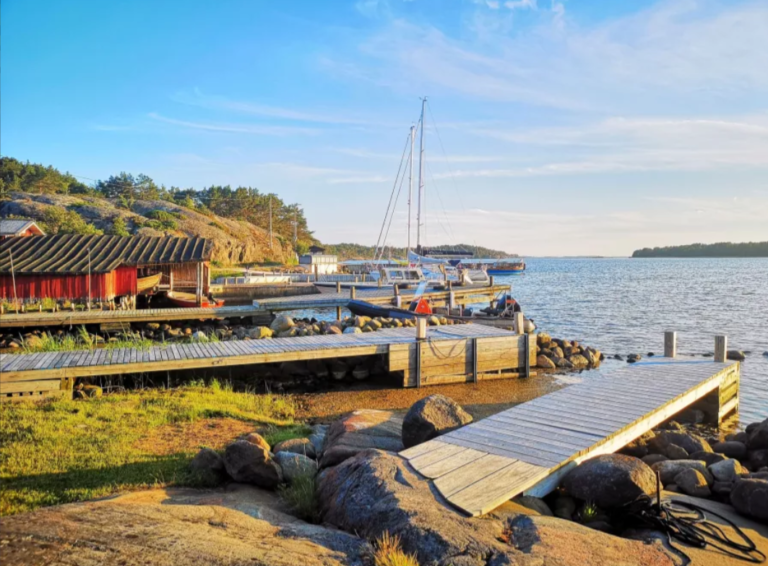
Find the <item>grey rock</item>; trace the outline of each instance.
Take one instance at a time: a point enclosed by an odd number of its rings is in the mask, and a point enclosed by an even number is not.
[[[621,452],[627,455],[642,458],[647,455],[649,452],[648,444],[655,435],[651,430],[649,432],[637,438],[622,449]]]
[[[712,448],[715,453],[723,454],[729,458],[735,458],[740,460],[746,457],[747,453],[747,446],[741,442],[735,441],[726,441],[724,442],[719,442],[713,445]]]
[[[295,438],[293,439],[289,439],[278,443],[273,447],[273,451],[276,455],[281,452],[289,452],[304,455],[315,460],[316,456],[316,451],[312,442],[307,438]]]
[[[553,506],[553,511],[554,515],[562,519],[571,520],[576,510],[576,501],[570,496],[561,494],[556,499]]]
[[[284,332],[295,326],[295,323],[291,317],[284,315],[278,315],[272,322],[269,328],[275,333]]]
[[[284,480],[289,483],[293,482],[296,478],[307,476],[314,476],[318,470],[318,465],[314,460],[302,454],[286,451],[275,453],[274,458],[279,465],[282,471]]]
[[[733,482],[726,482],[716,481],[712,484],[711,488],[712,494],[723,497],[725,496],[729,496],[732,490],[733,486]]]
[[[650,454],[641,458],[643,462],[650,466],[656,463],[666,461],[670,459],[666,456],[661,454]]]
[[[740,474],[743,474],[748,472],[737,460],[731,459],[726,460],[713,464],[708,468],[713,477],[718,481],[731,482],[736,480]]]
[[[189,468],[193,473],[207,483],[217,483],[226,478],[226,471],[223,459],[220,454],[209,448],[202,448],[194,458],[190,461]]]
[[[544,500],[537,497],[521,495],[513,498],[513,502],[533,510],[544,516],[554,516],[553,512]]]
[[[664,448],[664,453],[669,459],[674,460],[681,460],[688,459],[689,455],[687,451],[683,448],[675,444],[669,444]]]
[[[319,457],[322,453],[323,446],[327,432],[329,426],[323,425],[314,425],[312,428],[313,432],[309,437],[310,442],[314,445],[316,456]]]
[[[649,443],[651,450],[659,453],[666,454],[667,447],[674,444],[686,450],[689,454],[701,451],[711,452],[712,450],[708,442],[702,437],[689,433],[671,430],[659,432]]]
[[[706,478],[708,485],[714,481],[706,466],[706,462],[693,460],[670,460],[661,462],[652,465],[652,469],[659,472],[661,483],[666,487],[670,484],[674,483],[676,476],[685,469],[690,468],[698,471]]]
[[[748,462],[752,470],[759,470],[764,467],[768,466],[768,449],[750,450],[748,457]]]
[[[443,395],[438,394],[429,396],[414,403],[411,407],[403,420],[402,433],[402,441],[405,448],[411,447],[420,444],[464,425],[472,422],[472,417],[453,400]]]
[[[398,452],[403,449],[402,438],[402,419],[390,411],[366,410],[359,410],[348,414],[331,424],[327,431],[320,461],[320,468],[334,466],[358,453],[372,448],[394,452]]]
[[[695,497],[709,497],[711,494],[707,481],[702,473],[692,468],[686,468],[676,475],[674,482],[682,493]]]
[[[743,351],[735,350],[728,350],[727,353],[727,359],[737,361],[744,361],[746,358],[745,354]]]
[[[635,499],[642,494],[650,495],[654,493],[656,488],[656,480],[652,469],[639,459],[619,454],[609,454],[600,456],[587,460],[569,472],[565,477],[562,484],[568,494],[579,499],[593,501],[598,507],[606,509],[619,507]]]
[[[757,479],[740,479],[735,483],[731,493],[730,500],[732,505],[739,513],[762,521],[768,523],[768,481]]]
[[[705,452],[702,451],[691,454],[689,459],[694,460],[700,460],[705,462],[707,466],[720,462],[727,459],[725,455],[713,452]]]
[[[726,436],[726,441],[735,441],[740,442],[746,445],[749,439],[749,435],[744,431],[739,432],[730,434]]]
[[[749,432],[749,438],[747,444],[747,448],[751,450],[768,449],[768,419],[760,423]]]
[[[283,480],[281,468],[272,458],[270,453],[262,447],[243,440],[239,440],[227,446],[224,456],[224,460],[227,473],[237,482],[252,484],[269,489],[275,488]]]

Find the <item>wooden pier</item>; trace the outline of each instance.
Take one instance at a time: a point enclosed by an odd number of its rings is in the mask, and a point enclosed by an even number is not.
[[[293,310],[345,307],[350,300],[355,298],[366,301],[375,305],[393,305],[398,294],[401,298],[402,305],[407,305],[415,295],[415,289],[407,289],[401,290],[395,295],[391,289],[384,288],[355,292],[354,290],[337,292],[265,299],[253,301],[254,307],[271,312]],[[510,285],[471,285],[451,287],[453,289],[431,290],[426,291],[420,296],[428,300],[435,306],[443,306],[448,304],[452,299],[455,305],[463,305],[490,301],[500,294],[510,290]]]
[[[583,382],[522,404],[401,452],[415,470],[431,480],[438,491],[454,506],[472,516],[484,514],[519,494],[543,496],[555,489],[567,472],[581,462],[592,457],[613,452],[689,407],[701,408],[714,424],[738,408],[739,362],[726,362],[724,352],[719,361],[665,358],[629,365],[604,377],[587,377]]]
[[[103,349],[29,354],[0,354],[0,397],[5,400],[27,399],[53,395],[70,395],[76,379],[85,377],[210,368],[292,361],[331,359],[343,357],[385,355],[388,361],[388,368],[404,386],[472,381],[525,375],[535,356],[535,340],[505,330],[471,324],[428,327],[425,340],[417,340],[417,328],[385,329],[369,333],[313,336],[256,340],[177,344],[140,349],[134,348]],[[527,344],[529,356],[521,355]]]

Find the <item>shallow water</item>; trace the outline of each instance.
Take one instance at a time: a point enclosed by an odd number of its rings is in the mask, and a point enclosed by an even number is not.
[[[666,329],[678,331],[678,354],[700,354],[714,351],[714,335],[721,334],[728,336],[728,348],[751,352],[742,366],[740,418],[743,423],[768,417],[768,357],[762,354],[768,350],[768,258],[735,259],[528,259],[525,275],[497,279],[513,284],[513,297],[520,301],[527,316],[534,319],[538,327],[556,337],[575,339],[609,354],[648,353],[663,354],[663,334]],[[626,362],[607,361],[602,368],[603,372]],[[584,380],[596,373],[583,372]]]

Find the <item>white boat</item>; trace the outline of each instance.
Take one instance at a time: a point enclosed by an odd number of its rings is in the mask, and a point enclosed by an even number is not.
[[[372,270],[367,275],[373,280],[369,282],[338,282],[338,286],[343,290],[348,290],[353,287],[360,292],[385,288],[392,288],[396,285],[402,289],[415,288],[424,283],[429,288],[443,288],[445,279],[431,280],[426,277],[421,267],[403,267],[383,267],[377,270]],[[321,293],[335,293],[337,289],[337,282],[316,282],[315,285]]]

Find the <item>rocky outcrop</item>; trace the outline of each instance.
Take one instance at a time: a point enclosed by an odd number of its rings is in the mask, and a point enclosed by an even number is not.
[[[133,235],[160,236],[166,235],[186,237],[199,236],[209,239],[212,243],[212,259],[224,265],[247,263],[256,263],[272,260],[284,262],[294,254],[288,242],[284,244],[275,236],[270,244],[268,232],[249,223],[201,213],[163,200],[135,201],[129,209],[117,206],[117,201],[83,195],[47,194],[43,195],[15,192],[10,194],[10,200],[0,202],[0,216],[13,215],[43,221],[46,210],[52,207],[76,212],[87,222],[106,232],[110,230],[116,218],[122,218]],[[155,211],[163,211],[173,218],[173,225],[160,226],[151,216]]]
[[[312,459],[304,455],[286,451],[275,453],[274,459],[279,465],[282,472],[282,477],[286,482],[291,483],[297,479],[302,477],[313,476],[317,473],[318,467],[317,463]]]
[[[473,418],[454,401],[446,396],[437,394],[422,399],[413,404],[404,418],[402,428],[402,440],[405,448],[411,447],[472,422]]]
[[[709,497],[711,493],[708,482],[702,473],[695,469],[691,468],[686,468],[674,477],[674,483],[682,493],[696,497]]]
[[[655,451],[669,456],[667,451],[671,445],[675,445],[683,449],[689,454],[701,451],[712,452],[712,449],[708,442],[703,438],[694,434],[680,431],[661,431],[655,435],[653,439],[649,442],[650,447]]]
[[[708,484],[712,483],[713,479],[707,468],[706,463],[702,461],[688,460],[669,460],[653,464],[652,470],[659,472],[661,483],[665,486],[673,484],[677,475],[685,469],[693,469],[701,473],[706,479]]]
[[[569,472],[564,479],[562,484],[568,494],[579,499],[593,502],[600,508],[609,509],[619,507],[634,500],[643,494],[650,495],[656,491],[656,483],[655,476],[651,468],[639,459],[621,454],[610,454],[600,456],[587,460]]]
[[[30,513],[3,518],[2,563],[23,566],[46,564],[71,564],[81,566],[98,566],[109,564],[128,566],[220,566],[227,565],[280,566],[369,566],[370,546],[365,540],[335,529],[306,523],[288,514],[281,500],[274,494],[245,485],[233,485],[221,490],[203,491],[184,489],[154,490],[127,494],[119,497],[46,508]]]
[[[745,515],[762,521],[768,523],[768,481],[759,479],[739,479],[733,486],[730,496],[731,503],[738,512]]]
[[[369,410],[358,410],[344,416],[333,423],[327,430],[320,463],[321,468],[336,465],[362,451],[373,448],[383,450],[398,452],[404,448],[401,440],[403,420],[389,411]]]
[[[371,450],[363,452],[339,465],[321,472],[318,478],[318,492],[324,522],[360,534],[363,538],[374,539],[386,533],[399,537],[404,551],[415,554],[419,563],[425,565],[483,566],[509,564],[525,566],[556,564],[560,566],[583,566],[587,556],[593,564],[656,565],[671,565],[672,561],[659,545],[648,545],[603,534],[573,523],[552,517],[529,516],[510,513],[504,521],[490,517],[470,519],[463,517],[435,499],[428,483],[412,472],[399,456]]]

